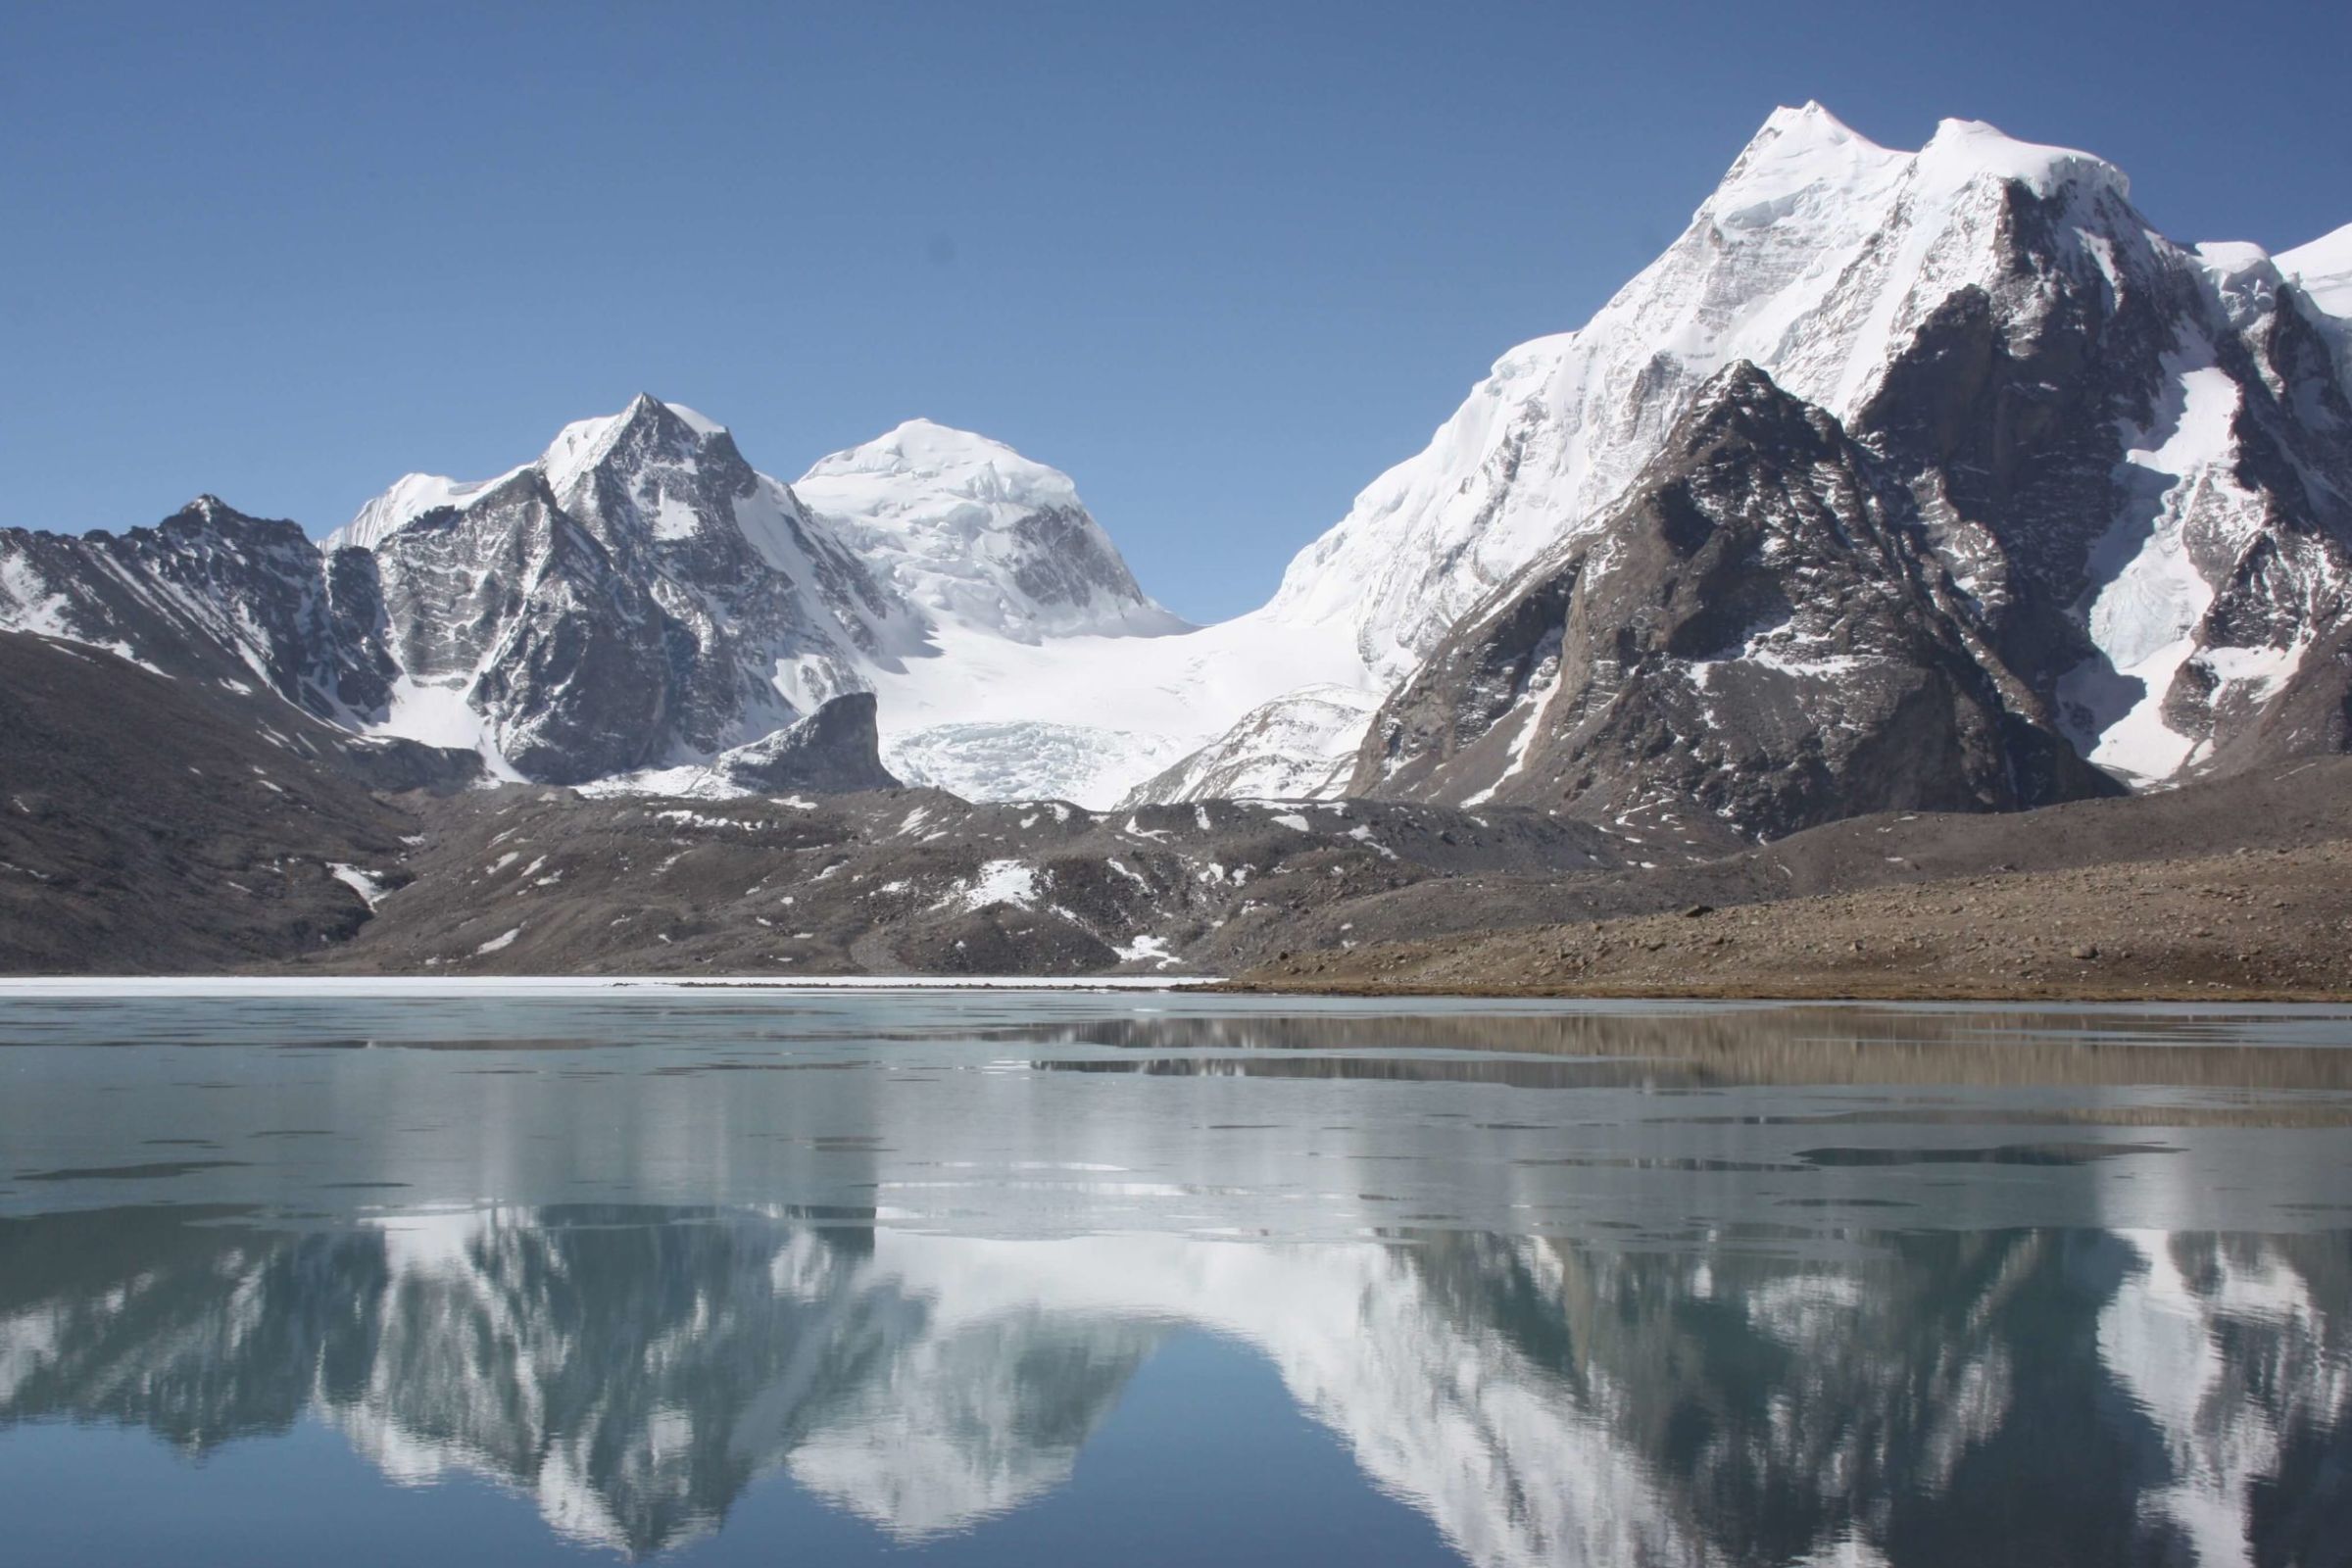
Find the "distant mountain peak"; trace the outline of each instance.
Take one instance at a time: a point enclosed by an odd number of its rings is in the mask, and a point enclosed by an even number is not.
[[[448,507],[465,508],[484,498],[525,468],[536,467],[545,477],[549,490],[559,498],[564,496],[633,435],[645,435],[660,445],[664,437],[683,454],[698,451],[722,438],[732,447],[728,428],[693,409],[640,392],[618,413],[565,423],[533,464],[522,465],[485,480],[462,481],[443,474],[410,472],[365,504],[350,521],[327,537],[325,548],[371,548],[424,514]]]
[[[617,415],[575,421],[564,427],[537,462],[557,496],[567,496],[581,480],[626,445],[634,444],[674,457],[692,457],[713,442],[732,442],[725,428],[697,412],[640,393]]]
[[[1726,181],[1737,178],[1766,157],[1787,157],[1850,147],[1881,153],[1887,151],[1846,123],[1816,100],[1808,100],[1803,106],[1775,108],[1727,172]]]
[[[1074,481],[1060,470],[1031,459],[995,438],[916,416],[870,440],[825,457],[813,465],[795,489],[850,476],[862,475],[932,481],[930,488],[986,501],[1025,501],[1035,505],[1082,506]]]
[[[875,563],[910,601],[943,619],[1025,642],[1065,632],[1162,633],[1186,626],[1145,595],[1107,535],[1088,513],[1069,475],[994,439],[925,418],[912,418],[867,442],[821,459],[791,488],[806,505],[831,521],[861,556]]]

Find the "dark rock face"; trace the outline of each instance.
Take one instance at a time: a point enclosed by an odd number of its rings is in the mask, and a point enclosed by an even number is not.
[[[875,696],[861,691],[834,698],[806,719],[721,757],[713,767],[735,786],[760,793],[808,791],[823,794],[844,794],[903,787],[880,760]]]
[[[662,618],[644,586],[616,569],[606,547],[560,509],[539,472],[527,469],[465,512],[446,510],[419,518],[377,557],[402,666],[416,683],[460,685],[517,769],[548,782],[572,783],[643,765],[659,753],[671,674]]]
[[[2139,532],[2172,514],[2184,562],[2214,589],[2210,605],[2186,631],[2195,647],[2158,696],[2166,727],[2196,743],[2190,767],[2224,772],[2277,759],[2288,737],[2325,749],[2320,730],[2263,720],[2298,678],[2329,681],[2322,662],[2280,680],[2232,678],[2307,644],[2336,640],[2352,604],[2352,399],[2307,302],[2267,269],[2215,283],[2183,253],[2157,240],[2112,193],[2103,268],[2074,253],[2062,205],[2012,185],[1994,245],[2005,270],[1993,287],[1960,289],[1927,319],[1852,422],[1853,434],[1919,497],[1925,531],[1969,596],[1969,612],[2000,658],[2080,740],[2113,714],[2112,704],[2150,695],[2132,677],[2119,677],[2088,635],[2088,621]],[[2218,440],[2230,454],[2227,488],[2136,472],[2131,447],[2160,444],[2189,423],[2188,377],[2231,404]]]
[[[2106,791],[2083,758],[2130,783],[2232,771],[2346,746],[2352,615],[2352,394],[2317,310],[2265,260],[2185,253],[2146,227],[2116,181],[2101,177],[2040,192],[2014,180],[1999,187],[1975,237],[1981,280],[1954,289],[1897,339],[1884,373],[1842,429],[1822,411],[1765,416],[1760,373],[1734,368],[1745,390],[1710,385],[1623,501],[1525,571],[1458,627],[1374,722],[1351,787],[1433,800],[1550,800],[1592,819],[1686,804],[1766,835],[1876,808],[2004,808]]]
[[[1140,607],[1149,602],[1123,561],[1111,550],[1091,518],[1077,508],[1045,506],[1025,514],[1010,529],[1021,563],[1012,579],[1024,595],[1044,606],[1085,606],[1100,596]]]
[[[1788,396],[1744,363],[1720,373],[1682,421],[1662,454],[1604,526],[1533,564],[1459,627],[1375,718],[1351,786],[1355,794],[1557,807],[1584,820],[1661,823],[1692,809],[1754,835],[1777,836],[1847,815],[1886,809],[2007,809],[2114,788],[2078,759],[2023,686],[1962,621],[1948,576],[1924,549],[1911,497],[1827,415]]]
[[[1568,347],[1531,344],[1469,403],[1448,447],[1424,454],[1404,503],[1435,549],[1405,576],[1437,601],[1479,560],[1481,527],[1513,544],[1549,535],[1565,543],[1528,570],[1556,574],[1565,551],[1604,560],[1591,536],[1616,525],[1631,466],[1662,452],[1720,343],[1742,342],[1838,419],[1886,500],[1919,587],[1996,690],[2010,748],[2038,754],[2054,732],[2105,772],[2137,787],[2229,771],[2338,745],[2343,679],[2333,660],[2352,611],[2352,400],[2339,318],[2253,246],[2176,246],[2132,206],[2121,172],[2086,157],[2003,143],[1983,127],[1948,126],[1894,178],[1856,249],[1805,208],[1880,200],[1850,179],[1849,138],[1802,113],[1778,118],[1751,150],[1812,163],[1811,182],[1782,190],[1743,159],[1687,234]],[[1408,788],[1457,802],[1493,785],[1503,770],[1462,763],[1458,788],[1415,760],[1468,753],[1515,701],[1514,677],[1489,670],[1433,741],[1426,712],[1365,750],[1355,788]],[[2059,764],[2020,755],[2019,801],[2069,792]],[[1518,611],[1559,629],[1571,584]],[[1525,600],[1532,576],[1502,596]]]

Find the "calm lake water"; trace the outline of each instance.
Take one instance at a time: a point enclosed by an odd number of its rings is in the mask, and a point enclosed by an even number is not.
[[[859,1562],[1051,1564],[2338,1564],[2352,1561],[2352,1012],[2304,1008],[2110,1010],[1326,1004],[1136,994],[652,991],[365,995],[0,994],[0,1562],[43,1563]]]

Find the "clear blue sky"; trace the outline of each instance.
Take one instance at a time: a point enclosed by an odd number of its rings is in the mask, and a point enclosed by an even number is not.
[[[1069,4],[136,6],[0,2],[0,523],[74,529],[152,522],[200,490],[324,531],[405,469],[485,476],[536,454],[559,425],[653,390],[730,423],[754,464],[782,477],[915,414],[982,430],[1071,472],[1151,591],[1197,619],[1249,609],[1377,471],[1416,450],[1492,360],[1517,340],[1576,325],[1671,238],[1773,105],[1815,98],[1881,142],[1915,147],[1946,114],[2102,153],[2131,172],[2142,210],[2175,237],[2250,239],[2281,249],[2352,220],[2352,4],[1901,5]]]

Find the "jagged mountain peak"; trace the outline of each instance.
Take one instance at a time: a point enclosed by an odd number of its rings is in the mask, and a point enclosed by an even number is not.
[[[1814,100],[1799,108],[1777,108],[1736,159],[1694,219],[1736,229],[1763,227],[1785,219],[1798,196],[1866,202],[1904,179],[1913,192],[1950,193],[1990,181],[2019,183],[2045,199],[2071,182],[2130,197],[2130,178],[2116,166],[2082,151],[2023,141],[1983,121],[1943,118],[1929,140],[1916,154],[1889,149],[1859,133]]]
[[[1846,464],[1851,443],[1840,425],[1823,410],[1790,393],[1755,363],[1741,358],[1723,368],[1700,386],[1685,413],[1666,436],[1633,491],[1654,485],[1659,474],[1686,471],[1692,464],[1786,465],[1800,459],[1817,464]]]
[[[1783,390],[1753,360],[1736,359],[1699,386],[1685,416],[1671,433],[1666,449],[1693,451],[1712,444],[1728,434],[1752,435],[1758,425],[1770,422],[1776,434],[1789,416],[1801,418],[1809,412],[1808,407]]]
[[[1809,99],[1799,106],[1779,106],[1769,115],[1762,129],[1780,134],[1805,134],[1817,132],[1835,137],[1851,137],[1857,134],[1817,99]]]
[[[209,536],[236,536],[276,547],[307,540],[301,527],[292,521],[248,514],[208,492],[197,496],[160,523],[160,530],[168,535],[193,531]]]
[[[290,523],[246,513],[208,491],[190,500],[165,520],[166,524],[194,522],[217,528],[265,524],[275,527],[293,527]]]
[[[526,468],[536,468],[559,499],[572,496],[583,480],[624,448],[637,447],[670,459],[690,461],[705,454],[740,464],[727,427],[690,408],[641,392],[616,414],[571,421],[563,427],[536,460],[485,480],[462,481],[443,474],[411,471],[364,505],[347,525],[327,536],[327,551],[350,547],[371,548],[427,513],[450,507],[465,509],[482,500]]]
[[[634,471],[651,465],[689,466],[706,461],[740,467],[743,462],[726,427],[692,410],[640,393],[618,415],[574,422],[564,428],[537,462],[556,496],[569,500],[597,472],[617,463]]]

